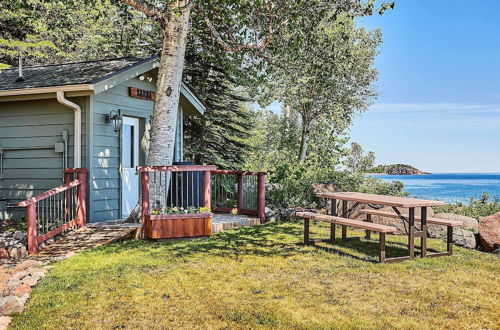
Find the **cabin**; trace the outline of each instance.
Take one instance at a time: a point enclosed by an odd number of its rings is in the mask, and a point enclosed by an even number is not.
[[[24,216],[24,209],[17,206],[19,202],[62,184],[65,168],[84,168],[88,169],[87,221],[96,222],[127,217],[139,199],[139,179],[135,172],[137,166],[145,164],[149,133],[155,97],[156,80],[159,62],[156,55],[145,59],[129,57],[103,60],[9,69],[0,72],[0,220]],[[202,116],[205,110],[203,105],[187,85],[182,83],[179,104],[179,113],[176,124],[175,162],[183,162],[183,117],[188,116]]]

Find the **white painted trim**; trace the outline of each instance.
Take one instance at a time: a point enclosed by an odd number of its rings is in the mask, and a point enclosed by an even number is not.
[[[181,87],[181,92],[195,108],[201,115],[203,115],[206,109],[206,108],[203,104],[198,98],[184,82],[182,82]]]
[[[122,72],[114,75],[108,78],[98,82],[93,85],[94,94],[98,94],[105,91],[117,86],[122,83],[129,80],[134,78],[144,73],[152,70],[158,67],[159,63],[158,58],[153,58],[151,60],[133,67]]]
[[[94,86],[90,84],[80,84],[78,85],[72,85],[54,86],[48,87],[30,88],[20,89],[0,90],[0,97],[5,96],[24,95],[35,94],[52,93],[56,93],[60,91],[66,92],[77,91],[93,91]]]

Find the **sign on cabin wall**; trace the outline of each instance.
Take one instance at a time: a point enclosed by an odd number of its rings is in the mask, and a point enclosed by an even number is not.
[[[150,100],[155,101],[156,99],[156,92],[141,89],[133,87],[129,87],[129,96],[135,98],[146,100]]]

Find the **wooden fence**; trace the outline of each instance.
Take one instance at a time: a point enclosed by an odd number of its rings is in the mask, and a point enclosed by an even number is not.
[[[86,225],[87,174],[87,169],[83,168],[64,169],[64,184],[19,203],[17,206],[26,207],[26,214],[28,241],[28,252],[32,254],[39,251],[39,244],[69,229],[82,227]]]

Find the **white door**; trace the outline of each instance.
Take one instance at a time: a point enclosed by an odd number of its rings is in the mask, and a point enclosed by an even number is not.
[[[139,196],[139,182],[138,177],[135,173],[135,169],[139,164],[139,119],[128,117],[123,117],[122,136],[121,162],[122,172],[122,217],[126,219],[138,202]]]

